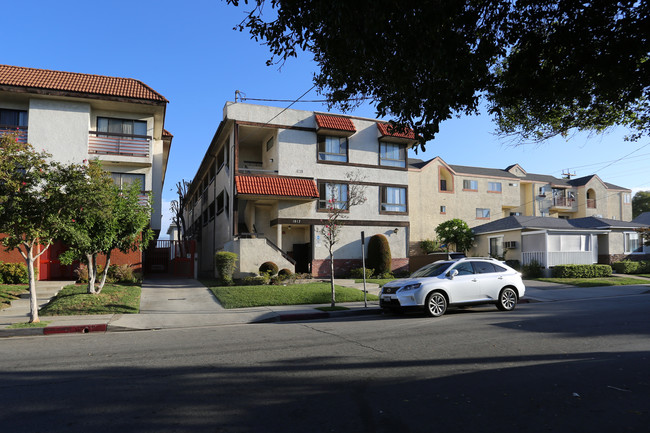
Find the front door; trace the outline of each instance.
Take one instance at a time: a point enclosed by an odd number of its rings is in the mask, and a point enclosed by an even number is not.
[[[74,270],[77,264],[73,262],[73,265],[62,265],[59,260],[60,255],[68,249],[61,241],[56,241],[40,256],[39,277],[38,279],[43,280],[75,279]]]
[[[311,254],[312,249],[311,247],[311,243],[306,243],[302,244],[293,244],[293,257],[296,262],[295,267],[296,273],[309,273],[310,271],[309,267],[312,259]]]

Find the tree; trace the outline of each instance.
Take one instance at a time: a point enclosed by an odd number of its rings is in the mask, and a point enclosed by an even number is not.
[[[326,200],[327,214],[327,218],[323,221],[320,230],[329,253],[330,263],[331,308],[335,308],[334,261],[334,247],[340,241],[341,228],[346,217],[346,213],[353,207],[361,204],[365,202],[366,198],[364,194],[365,188],[361,183],[360,176],[349,173],[346,176],[348,180],[348,184],[327,184],[327,197],[320,200]]]
[[[650,212],[650,191],[639,191],[632,197],[632,206],[633,218],[635,218],[641,214],[645,212]]]
[[[103,289],[110,264],[112,251],[116,249],[126,253],[144,248],[154,234],[147,228],[151,214],[150,198],[143,203],[140,199],[141,189],[140,183],[135,183],[122,190],[115,185],[110,174],[103,169],[99,161],[89,161],[87,165],[83,165],[84,179],[73,186],[75,193],[71,198],[78,212],[75,221],[64,233],[63,238],[69,248],[60,258],[61,262],[67,264],[71,263],[76,259],[81,259],[88,268],[88,294],[99,294]],[[95,286],[98,275],[97,257],[104,253],[106,261],[99,285]]]
[[[346,111],[365,100],[374,101],[378,117],[392,116],[398,131],[408,126],[421,136],[421,144],[435,137],[441,122],[456,115],[477,113],[483,98],[503,135],[513,135],[528,140],[542,140],[559,134],[566,135],[572,128],[600,132],[613,125],[624,125],[636,131],[632,138],[650,132],[650,87],[647,61],[650,50],[650,39],[646,37],[650,22],[650,2],[631,0],[612,2],[581,2],[569,0],[475,0],[438,2],[414,0],[334,0],[326,2],[311,0],[250,0],[254,7],[235,28],[249,30],[253,38],[266,44],[272,54],[267,64],[281,63],[303,51],[311,52],[320,70],[314,77],[315,86],[326,96],[330,106]],[[263,10],[267,2],[274,9],[273,14]],[[226,0],[237,7],[240,0]]]
[[[368,255],[367,259],[368,267],[375,270],[375,274],[380,278],[383,278],[383,274],[391,272],[391,253],[388,239],[382,234],[375,234],[368,240]]]
[[[469,227],[466,222],[460,219],[451,219],[438,225],[435,230],[440,241],[446,243],[446,251],[454,251],[449,247],[454,245],[455,251],[462,252],[467,252],[473,245],[474,236],[472,231]]]
[[[44,253],[69,225],[74,224],[76,211],[70,204],[71,184],[80,182],[84,173],[78,165],[64,165],[48,160],[50,155],[45,152],[36,152],[30,144],[17,142],[12,135],[0,136],[0,214],[0,232],[6,235],[1,241],[7,250],[17,249],[26,262],[29,278],[30,308],[30,323],[39,322],[34,267],[35,260]]]
[[[184,256],[184,242],[180,242],[187,240],[187,234],[184,213],[186,208],[187,192],[191,183],[183,179],[176,183],[178,199],[174,200],[170,203],[170,209],[172,212],[172,224],[174,224],[178,227],[177,236],[178,242],[179,240],[181,256]]]

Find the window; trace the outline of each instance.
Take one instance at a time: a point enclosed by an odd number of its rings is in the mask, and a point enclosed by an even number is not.
[[[145,191],[145,174],[115,173],[110,173],[114,183],[121,189],[123,189],[134,183],[139,182],[141,191]]]
[[[625,233],[625,253],[643,253],[643,245],[640,238],[638,233]]]
[[[272,137],[267,141],[266,146],[266,150],[267,152],[271,150],[274,144],[274,138]]]
[[[522,212],[510,212],[509,215],[512,216],[521,216],[523,215]]]
[[[6,109],[0,109],[0,127],[11,127],[26,128],[28,125],[28,115],[27,111],[14,110]]]
[[[203,211],[203,225],[207,225],[208,223],[208,209],[206,208],[207,209]]]
[[[209,171],[209,176],[210,182],[211,184],[214,180],[215,176],[215,165],[213,162],[210,166]]]
[[[407,208],[406,205],[406,188],[400,187],[392,187],[382,186],[380,189],[380,211],[406,213]]]
[[[488,191],[491,192],[496,192],[501,193],[502,191],[502,184],[499,182],[488,182]]]
[[[447,191],[447,181],[444,179],[440,179],[440,191]]]
[[[478,189],[478,182],[475,180],[463,180],[463,189],[466,190],[472,190],[477,191]]]
[[[318,210],[327,210],[331,204],[336,209],[348,210],[348,185],[340,183],[324,183],[319,183],[319,194],[320,198],[318,202]]]
[[[446,206],[442,205],[444,206],[440,206],[440,213],[442,214],[446,214]]]
[[[147,122],[137,120],[121,119],[98,117],[97,120],[97,131],[112,134],[143,136],[143,137],[147,135]]]
[[[380,165],[385,166],[402,167],[406,167],[406,149],[405,145],[394,143],[390,143],[380,142]]]
[[[318,136],[318,160],[325,161],[347,162],[348,160],[347,152],[348,148],[348,141],[346,137]]]
[[[471,263],[469,262],[462,262],[453,268],[458,271],[458,275],[470,275],[474,274],[474,270]]]
[[[215,203],[213,200],[208,207],[209,216],[209,220],[213,220],[215,216]]]
[[[477,273],[481,274],[488,273],[492,273],[497,272],[497,270],[493,264],[488,262],[479,261],[475,261],[474,260],[473,265]]]
[[[225,207],[224,195],[225,193],[223,190],[217,197],[216,201],[217,203],[217,215],[221,214],[224,211]]]
[[[627,204],[631,204],[631,194],[627,193],[625,193],[624,196],[624,203]]]
[[[504,249],[503,236],[493,237],[489,238],[489,256],[496,258],[503,257],[504,253]]]
[[[490,209],[486,208],[476,208],[476,218],[479,219],[489,219],[490,217]]]

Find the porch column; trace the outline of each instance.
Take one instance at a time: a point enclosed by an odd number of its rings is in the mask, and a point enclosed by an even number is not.
[[[276,231],[277,245],[278,247],[283,250],[282,241],[282,224],[278,223],[276,227],[277,233]]]
[[[544,254],[545,256],[545,260],[544,267],[547,269],[549,269],[549,264],[548,266],[549,260],[549,251],[548,232],[545,232],[544,234],[545,246]]]

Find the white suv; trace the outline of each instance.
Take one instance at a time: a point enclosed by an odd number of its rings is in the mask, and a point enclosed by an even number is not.
[[[458,260],[438,261],[423,267],[412,274],[410,278],[395,280],[384,285],[380,293],[380,305],[383,309],[391,311],[407,307],[422,307],[429,316],[438,317],[444,314],[448,306],[456,306],[486,304],[495,304],[499,310],[509,311],[514,309],[519,299],[524,296],[525,288],[520,273],[501,262],[490,258],[463,258]]]

